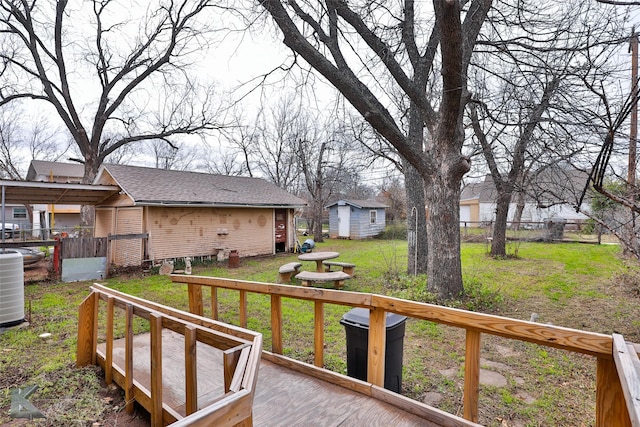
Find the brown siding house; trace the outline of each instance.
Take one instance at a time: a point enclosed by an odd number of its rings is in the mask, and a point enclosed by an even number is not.
[[[241,257],[272,254],[292,250],[296,238],[294,226],[294,210],[305,205],[304,201],[290,194],[271,183],[259,178],[237,177],[119,165],[103,165],[93,183],[119,186],[122,191],[96,207],[96,236],[148,233],[146,244],[140,239],[116,240],[110,255],[111,263],[120,266],[140,265],[146,259],[157,263],[167,259],[204,256],[216,256],[226,258],[230,250],[237,250]]]

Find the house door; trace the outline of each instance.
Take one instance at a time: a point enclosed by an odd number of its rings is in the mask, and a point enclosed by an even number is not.
[[[286,252],[287,232],[287,209],[275,209],[275,252]]]
[[[338,237],[350,237],[350,206],[338,206]]]

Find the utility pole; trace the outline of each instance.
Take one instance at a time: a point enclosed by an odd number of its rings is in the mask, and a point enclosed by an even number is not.
[[[636,159],[637,137],[637,128],[638,114],[637,103],[636,101],[638,97],[638,37],[633,29],[630,45],[630,48],[632,56],[632,67],[631,71],[632,77],[632,101],[633,101],[631,114],[630,133],[628,169],[628,194],[635,200],[636,174]]]
[[[631,71],[632,83],[631,95],[632,105],[630,124],[629,156],[628,163],[627,196],[631,203],[634,204],[637,197],[636,192],[636,162],[637,140],[637,131],[638,111],[637,107],[638,93],[638,36],[635,32],[635,28],[632,28],[632,34],[630,42],[630,47],[632,58],[632,67]],[[636,229],[636,214],[631,208],[627,234],[630,244],[633,248],[637,248]]]

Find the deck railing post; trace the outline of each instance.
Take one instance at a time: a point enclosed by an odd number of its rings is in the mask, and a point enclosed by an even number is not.
[[[202,288],[202,286],[189,283],[188,285],[189,307],[191,313],[202,316],[203,314]]]
[[[247,291],[245,290],[240,290],[239,303],[240,307],[239,308],[239,314],[240,326],[243,328],[247,328]]]
[[[314,306],[314,362],[315,366],[322,367],[324,366],[324,303],[320,301],[315,301]]]
[[[108,296],[107,299],[106,338],[105,336],[106,343],[105,366],[105,382],[110,385],[113,381],[113,339],[114,335],[113,331],[114,323],[114,305],[115,301],[112,296]]]
[[[95,309],[98,300],[97,293],[93,292],[82,301],[79,307],[78,318],[78,337],[77,342],[76,365],[78,367],[86,366],[90,364],[94,363],[96,350],[94,345],[96,341],[95,337],[93,336],[95,332],[94,323],[97,323],[97,319],[95,316]]]
[[[126,304],[125,311],[125,378],[124,380],[125,384],[124,388],[125,394],[125,409],[128,414],[133,414],[134,410],[134,400],[133,371],[133,306],[130,304]]]
[[[384,386],[385,366],[386,327],[386,312],[382,309],[373,307],[370,311],[368,345],[367,381],[372,384],[382,387]]]
[[[211,294],[210,298],[211,302],[211,312],[212,310],[211,318],[214,320],[218,320],[218,304],[217,291],[217,287],[211,287]]]
[[[614,359],[597,358],[596,388],[596,427],[631,427],[632,425],[629,418],[629,414],[615,364]]]
[[[464,418],[473,422],[478,422],[479,379],[480,369],[480,348],[481,336],[480,332],[471,330],[466,330],[466,345],[465,368],[464,387],[463,398]]]
[[[272,345],[272,352],[278,354],[282,354],[283,350],[282,341],[282,316],[281,297],[277,295],[271,295],[271,323]]]
[[[185,396],[186,394],[185,412],[187,416],[197,411],[197,339],[196,335],[197,331],[196,327],[192,325],[185,325],[184,331],[185,347]]]
[[[151,388],[150,392],[151,396],[151,426],[163,427],[162,386],[162,316],[158,313],[150,313],[149,317],[150,327],[150,376]]]

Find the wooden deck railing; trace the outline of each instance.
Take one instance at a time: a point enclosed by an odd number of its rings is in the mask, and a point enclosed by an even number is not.
[[[104,368],[106,383],[116,382],[125,391],[126,411],[133,412],[135,400],[150,413],[152,426],[161,426],[173,423],[177,426],[242,425],[251,425],[253,399],[262,349],[262,335],[147,301],[98,285],[93,285],[89,296],[81,303],[79,310],[77,357],[77,367],[96,363]],[[184,336],[185,372],[185,402],[183,415],[163,401],[162,350],[162,329],[168,329]],[[196,345],[197,341],[222,350],[224,395],[207,407],[198,410]],[[134,376],[134,317],[147,320],[151,338],[150,373],[150,389],[141,385],[141,379]],[[124,366],[115,365],[113,360],[114,328],[117,308],[124,317],[125,359]],[[99,318],[104,318],[105,352],[98,351]],[[102,309],[105,315],[100,316]]]
[[[263,352],[263,357],[293,368],[294,363],[290,359],[275,355],[282,355],[282,297],[314,301],[314,365],[321,368],[324,364],[324,304],[334,304],[370,309],[368,348],[367,382],[375,386],[384,387],[385,331],[386,311],[417,319],[421,319],[464,329],[466,333],[466,346],[463,403],[464,418],[473,422],[478,422],[479,381],[482,334],[488,334],[589,355],[597,359],[595,424],[599,427],[640,427],[640,364],[635,347],[626,343],[621,335],[612,336],[467,311],[372,294],[225,279],[210,277],[183,275],[171,275],[172,282],[188,284],[190,312],[203,316],[203,285],[211,288],[211,308],[213,320],[218,318],[217,288],[239,290],[239,318],[241,327],[246,327],[247,317],[247,292],[271,295],[271,316],[272,352]],[[309,365],[301,370],[310,375],[326,378],[327,374]],[[364,393],[369,393],[366,388],[353,383],[347,384],[343,381],[342,385]],[[394,404],[403,401],[390,399],[387,394],[386,400]]]

